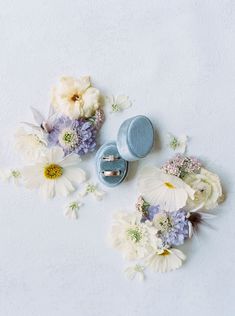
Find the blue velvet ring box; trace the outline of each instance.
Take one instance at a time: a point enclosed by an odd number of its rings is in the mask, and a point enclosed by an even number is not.
[[[118,131],[117,142],[109,142],[101,146],[96,155],[96,166],[99,179],[102,183],[110,187],[116,186],[124,180],[127,174],[128,168],[128,162],[138,160],[145,157],[152,149],[154,141],[154,130],[151,121],[147,117],[139,115],[126,120],[122,123]]]

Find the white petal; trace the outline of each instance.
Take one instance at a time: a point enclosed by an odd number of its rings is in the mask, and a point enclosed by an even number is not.
[[[40,192],[44,198],[53,198],[55,195],[55,181],[53,180],[45,180],[43,184],[41,184],[40,188]]]
[[[115,102],[118,106],[119,107],[121,108],[119,109],[125,109],[130,107],[132,103],[131,102],[129,99],[129,97],[124,95],[119,95],[118,97],[117,95]]]
[[[79,184],[85,181],[86,179],[86,175],[85,171],[80,168],[76,167],[68,167],[64,169],[64,174],[66,177],[68,179],[74,183],[77,184]]]
[[[47,155],[46,153],[48,160],[48,162],[55,163],[59,163],[63,160],[64,156],[64,153],[62,148],[58,146],[54,146],[56,147],[53,147],[49,149],[48,150]]]
[[[112,106],[115,102],[114,96],[112,95],[110,96],[105,96],[105,103],[110,106]]]
[[[84,104],[83,108],[85,117],[89,117],[93,115],[95,111],[96,110],[98,109],[100,104],[99,103],[100,93],[98,89],[94,88],[88,88],[85,93],[84,92],[82,99],[83,97]]]
[[[83,93],[91,86],[90,79],[90,77],[88,76],[84,76],[80,78],[77,81],[77,86],[80,92]]]
[[[57,180],[56,179],[55,186],[56,194],[66,197],[67,196],[71,193],[75,191],[75,189],[71,182],[63,175],[62,177]]]
[[[33,107],[31,107],[31,111],[32,111],[35,122],[40,126],[45,119],[44,116],[39,112],[41,111],[39,111]]]
[[[79,165],[79,164],[81,161],[80,157],[76,154],[73,153],[69,155],[64,158],[60,163],[60,164],[63,168]]]

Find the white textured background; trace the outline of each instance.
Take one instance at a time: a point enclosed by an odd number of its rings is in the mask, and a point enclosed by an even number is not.
[[[49,105],[49,89],[61,74],[77,76],[91,74],[94,84],[106,94],[125,93],[135,100],[133,107],[124,113],[108,117],[101,136],[101,142],[115,139],[118,127],[125,118],[138,114],[147,114],[158,129],[161,140],[168,130],[176,134],[184,132],[192,137],[188,153],[199,155],[211,170],[220,174],[228,199],[219,209],[217,218],[213,220],[214,230],[203,229],[198,239],[186,245],[187,263],[180,270],[166,275],[149,273],[145,284],[127,281],[122,274],[124,264],[119,253],[110,249],[106,241],[112,214],[117,209],[131,209],[137,197],[135,171],[138,164],[132,164],[129,180],[119,187],[108,192],[104,202],[94,203],[89,197],[80,211],[80,219],[76,222],[68,221],[62,214],[63,199],[43,202],[37,193],[9,185],[0,185],[0,316],[138,316],[173,315],[230,316],[235,315],[234,293],[235,289],[235,201],[234,197],[235,159],[234,133],[235,99],[235,1],[203,0],[199,1],[135,0],[102,1],[80,0],[8,1],[0,0],[0,166],[16,166],[19,162],[9,142],[19,121],[31,119],[29,106],[34,106],[46,112]],[[150,163],[161,164],[171,153],[158,144],[152,154],[138,165]],[[83,163],[95,181],[94,158]]]

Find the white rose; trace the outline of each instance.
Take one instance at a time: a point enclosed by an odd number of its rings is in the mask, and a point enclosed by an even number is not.
[[[93,115],[100,105],[100,93],[98,89],[91,87],[90,78],[87,76],[77,79],[70,77],[61,77],[58,83],[52,90],[52,98],[51,102],[55,110],[56,111],[65,115],[72,119],[77,119],[81,117],[89,117]]]
[[[197,208],[203,208],[207,210],[213,209],[213,208],[217,207],[219,202],[222,197],[222,189],[219,177],[215,174],[203,168],[201,168],[200,174],[190,174],[185,177],[184,180],[191,188],[195,190],[195,196],[194,200],[188,199],[187,204],[190,209]]]

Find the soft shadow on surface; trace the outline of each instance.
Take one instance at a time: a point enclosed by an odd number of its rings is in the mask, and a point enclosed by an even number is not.
[[[162,145],[161,141],[160,136],[157,129],[156,129],[154,125],[154,142],[153,147],[151,153],[160,151],[162,149]]]
[[[135,176],[137,172],[139,163],[138,161],[132,161],[134,162],[129,162],[128,172],[127,176],[125,180],[127,182],[133,179]]]

